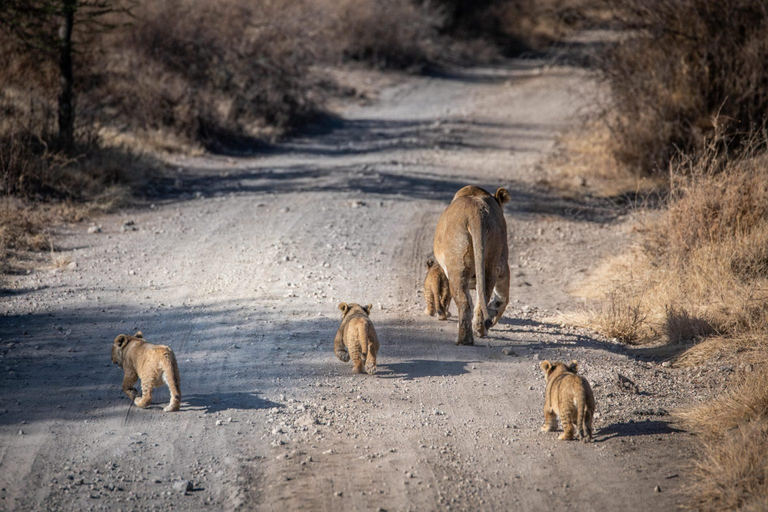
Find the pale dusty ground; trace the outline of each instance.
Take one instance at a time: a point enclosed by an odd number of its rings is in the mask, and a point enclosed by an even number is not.
[[[558,198],[535,185],[557,133],[571,123],[589,85],[580,70],[533,61],[512,61],[508,65],[403,79],[371,105],[350,107],[322,132],[295,139],[254,158],[179,158],[171,181],[180,190],[148,206],[97,219],[104,232],[90,235],[83,224],[60,230],[57,243],[76,263],[76,269],[37,272],[13,280],[15,291],[2,297],[0,332],[0,510],[166,509],[359,510],[671,510],[679,503],[691,442],[668,422],[667,410],[702,384],[693,376],[640,359],[620,346],[543,321],[558,311],[579,306],[564,290],[603,256],[622,249],[630,223],[607,205]],[[509,188],[513,201],[506,207],[513,268],[512,302],[502,322],[474,347],[456,347],[456,315],[445,323],[424,316],[421,287],[436,220],[456,190],[467,183]],[[137,410],[120,391],[121,371],[110,363],[109,347],[116,334],[136,331],[175,350],[182,371],[183,411],[162,413],[168,390],[158,391],[151,410]],[[600,413],[595,444],[557,441],[555,433],[539,433],[544,386],[539,360],[576,358],[594,387]],[[375,304],[372,316],[382,344],[377,376],[356,375],[331,352],[341,300]],[[617,372],[639,383],[640,394],[618,386]],[[186,495],[172,489],[178,479],[191,480],[195,489]],[[120,230],[126,220],[135,221],[136,230]]]

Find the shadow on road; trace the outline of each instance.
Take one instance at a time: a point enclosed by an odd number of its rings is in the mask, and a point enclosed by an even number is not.
[[[199,411],[207,414],[220,412],[231,409],[240,410],[255,410],[276,407],[282,407],[281,404],[259,397],[257,393],[251,392],[230,392],[224,393],[195,394],[183,397],[181,411]]]
[[[685,431],[672,427],[669,422],[660,420],[649,420],[640,422],[630,422],[614,423],[598,430],[595,440],[596,443],[607,441],[614,438],[643,436],[654,435],[664,435],[683,432]]]
[[[425,377],[454,376],[462,375],[468,373],[466,366],[473,361],[447,361],[435,360],[417,359],[405,362],[385,364],[379,366],[380,371],[378,376],[381,378],[393,378],[407,380],[412,380]]]

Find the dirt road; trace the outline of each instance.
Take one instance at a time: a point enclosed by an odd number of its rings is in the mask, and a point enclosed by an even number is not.
[[[477,68],[402,79],[370,105],[351,107],[323,132],[291,140],[259,156],[178,158],[175,182],[180,191],[149,206],[98,219],[103,232],[89,235],[83,225],[59,230],[56,241],[77,267],[16,277],[13,292],[3,297],[0,339],[0,510],[258,509],[263,510],[672,510],[679,501],[689,437],[667,424],[672,370],[641,360],[619,346],[545,321],[559,310],[578,307],[565,289],[603,256],[625,243],[628,222],[603,204],[562,199],[537,186],[542,161],[584,100],[580,92],[591,87],[580,70],[522,59],[497,68]],[[421,286],[436,220],[456,190],[469,183],[491,188],[506,186],[513,196],[506,208],[513,278],[510,306],[499,325],[473,347],[455,346],[457,313],[446,323],[424,316]],[[153,342],[170,345],[179,357],[183,400],[181,413],[163,414],[168,390],[158,390],[151,410],[136,409],[120,391],[121,371],[110,363],[110,345],[116,334],[140,330]],[[578,359],[595,389],[599,412],[596,443],[560,442],[553,433],[541,433],[544,382],[537,364],[543,359]],[[340,319],[339,301],[374,303],[372,316],[382,344],[377,376],[358,375],[334,357],[331,344]],[[639,393],[621,387],[617,372],[639,383]],[[173,487],[178,480],[192,481],[193,491],[184,494]]]

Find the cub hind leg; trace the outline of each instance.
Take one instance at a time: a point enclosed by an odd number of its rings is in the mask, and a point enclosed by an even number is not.
[[[152,377],[147,379],[143,378],[141,379],[142,383],[141,384],[142,396],[134,398],[134,403],[137,407],[144,408],[148,407],[151,402],[152,392],[154,380],[156,380]]]
[[[164,412],[174,412],[179,411],[181,398],[180,383],[180,377],[177,362],[174,354],[169,352],[167,359],[163,375],[163,379],[168,386],[171,396],[169,404],[164,408]]]
[[[379,348],[379,344],[376,333],[372,332],[370,335],[370,339],[368,343],[368,352],[366,360],[365,369],[368,374],[372,375],[376,373],[377,367],[377,353]]]
[[[557,430],[557,417],[555,413],[551,410],[545,408],[544,415],[545,419],[544,423],[540,429],[544,432],[551,432]]]
[[[576,411],[572,404],[563,410],[561,410],[561,414],[560,418],[563,425],[563,433],[559,437],[560,440],[573,440],[575,432],[574,422],[576,421]]]

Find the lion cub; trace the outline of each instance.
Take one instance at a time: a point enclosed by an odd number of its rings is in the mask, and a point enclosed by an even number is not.
[[[425,313],[430,316],[434,316],[436,311],[440,320],[446,320],[450,315],[449,308],[451,301],[451,294],[449,284],[447,277],[440,266],[431,258],[426,263],[428,269],[424,284],[424,295],[427,305]]]
[[[552,363],[543,360],[540,364],[546,380],[546,397],[544,409],[545,422],[541,429],[546,432],[557,430],[557,415],[562,422],[564,431],[558,438],[562,440],[572,440],[574,436],[574,422],[577,426],[580,438],[584,441],[591,441],[593,432],[592,421],[595,409],[595,399],[591,388],[588,382],[584,377],[577,375],[578,365],[577,361],[572,361],[569,365],[559,362]]]
[[[179,411],[181,398],[179,372],[177,362],[173,351],[167,346],[150,344],[144,340],[142,332],[138,331],[134,336],[121,334],[116,337],[112,346],[112,362],[124,370],[122,388],[126,395],[133,400],[136,406],[146,408],[150,404],[152,389],[167,384],[171,394],[170,403],[162,410],[166,412]],[[142,395],[138,396],[137,390],[133,387],[140,378]]]
[[[354,303],[347,304],[343,302],[338,305],[343,315],[341,324],[336,334],[334,342],[334,352],[341,361],[346,362],[352,359],[355,373],[362,373],[364,362],[366,372],[373,375],[376,371],[376,357],[380,345],[373,325],[369,318],[372,305],[361,306]]]

